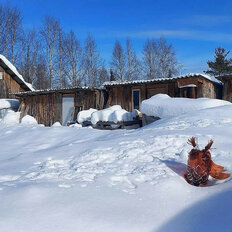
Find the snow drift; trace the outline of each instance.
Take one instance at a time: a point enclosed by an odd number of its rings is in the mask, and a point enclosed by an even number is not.
[[[232,105],[230,102],[222,100],[206,98],[188,99],[190,98],[172,98],[165,94],[158,94],[153,96],[149,99],[142,101],[141,107],[141,111],[142,113],[147,115],[148,116],[153,116],[161,118],[166,118],[194,112],[198,110],[207,109],[205,108],[210,108],[227,105]]]
[[[114,232],[187,232],[220,231],[231,232],[232,180],[223,181],[211,180],[211,185],[202,188],[189,185],[180,174],[181,169],[185,169],[189,151],[193,148],[186,143],[190,137],[194,136],[198,138],[200,148],[204,148],[205,144],[212,138],[215,143],[211,152],[214,162],[222,164],[231,174],[232,170],[232,147],[231,142],[232,120],[232,104],[222,106],[204,109],[170,118],[162,119],[140,129],[127,131],[123,130],[106,131],[102,130],[94,130],[87,128],[75,129],[68,127],[31,127],[20,124],[7,127],[0,125],[0,146],[1,150],[0,161],[0,224],[1,232],[21,231],[26,232],[49,232],[53,231],[60,232],[74,231],[97,232],[107,231]],[[179,171],[176,167],[181,167]]]

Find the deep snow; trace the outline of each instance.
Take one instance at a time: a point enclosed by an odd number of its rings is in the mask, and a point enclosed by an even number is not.
[[[161,118],[168,118],[170,117],[182,115],[187,113],[189,114],[198,110],[200,110],[210,108],[227,105],[232,105],[232,103],[224,100],[215,99],[207,98],[196,98],[198,99],[184,98],[179,97],[175,98],[172,98],[166,94],[157,94],[146,100],[142,101],[141,108],[141,112],[149,116],[153,116]]]
[[[163,231],[193,232],[198,231],[231,231],[232,223],[232,216],[231,212],[232,204],[232,180],[220,181],[212,180],[207,187],[195,187],[190,185],[178,174],[185,166],[191,146],[187,144],[188,137],[197,136],[200,147],[204,147],[211,138],[215,141],[212,151],[212,157],[215,162],[224,166],[231,172],[232,168],[232,146],[231,142],[232,132],[232,105],[227,105],[193,112],[183,115],[157,121],[143,128],[135,130],[121,130],[107,131],[85,128],[53,127],[49,128],[34,124],[0,125],[0,200],[0,227],[2,232],[11,231],[24,232],[31,231],[35,232],[40,231],[46,232],[81,231],[89,232],[106,231],[144,232]]]

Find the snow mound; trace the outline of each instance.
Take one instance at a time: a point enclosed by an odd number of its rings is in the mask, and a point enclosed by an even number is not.
[[[60,122],[56,122],[51,126],[54,127],[58,127],[62,126]]]
[[[15,99],[0,99],[0,110],[3,109],[8,109],[10,108],[14,110],[18,110],[19,105],[19,101]]]
[[[89,110],[84,110],[79,112],[77,116],[77,120],[79,124],[83,123],[85,121],[90,121],[91,119],[92,112],[93,113],[97,111],[98,110],[90,108]]]
[[[36,119],[33,117],[29,115],[27,115],[23,117],[21,123],[21,124],[28,125],[37,125],[38,124]]]
[[[164,118],[172,117],[188,113],[196,112],[195,111],[204,109],[227,105],[232,105],[230,102],[222,100],[205,98],[192,99],[186,98],[172,98],[165,94],[158,94],[153,96],[149,99],[142,101],[141,107],[141,111],[142,113],[147,115],[148,116],[153,116],[157,117]]]
[[[1,120],[1,124],[9,125],[11,125],[9,126],[14,125],[19,123],[20,113],[21,112],[16,112],[9,110],[6,114],[4,118]]]
[[[104,122],[113,122],[115,123],[123,121],[129,121],[133,120],[133,118],[137,116],[139,112],[136,110],[131,111],[133,112],[129,112],[123,109],[122,109],[120,105],[115,105],[106,109],[94,112],[91,115],[91,122],[94,126],[97,122],[101,121]]]

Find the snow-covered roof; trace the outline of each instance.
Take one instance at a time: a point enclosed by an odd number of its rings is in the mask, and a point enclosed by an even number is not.
[[[22,76],[23,75],[20,75],[15,66],[4,56],[0,54],[0,62],[1,62],[7,67],[2,67],[5,69],[9,69],[6,71],[12,72],[14,79],[15,77],[16,82],[17,82],[25,88],[31,91],[35,90],[34,89],[30,83],[26,82]]]
[[[189,74],[177,76],[170,78],[158,78],[150,80],[142,80],[124,81],[111,81],[105,82],[104,81],[103,86],[106,86],[121,85],[134,84],[149,83],[156,82],[171,81],[169,80],[181,79],[185,78],[198,77],[203,78],[218,84],[221,84],[221,82],[214,77],[209,76],[204,74],[198,73],[189,73]]]
[[[61,92],[65,92],[79,90],[97,90],[97,88],[93,88],[87,87],[83,86],[85,87],[75,87],[69,88],[71,87],[67,88],[59,88],[43,89],[31,91],[23,92],[13,93],[16,95],[29,95],[42,94],[46,93]]]

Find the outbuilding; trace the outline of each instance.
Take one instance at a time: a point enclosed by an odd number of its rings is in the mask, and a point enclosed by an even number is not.
[[[193,74],[184,75],[171,78],[162,78],[150,80],[141,80],[129,81],[117,82],[119,81],[105,82],[104,87],[108,93],[108,99],[107,106],[117,105],[121,105],[124,110],[131,111],[134,109],[139,109],[142,101],[149,98],[154,95],[160,93],[167,94],[171,97],[178,97],[197,98],[204,97],[211,98],[215,98],[222,99],[222,83],[215,78],[203,74],[195,73]]]
[[[232,75],[223,75],[225,76],[221,76],[217,77],[218,79],[222,81],[224,85],[223,86],[223,100],[226,100],[232,102]]]
[[[82,110],[86,110],[90,108],[94,108],[99,110],[104,108],[104,91],[98,89],[83,87],[78,88],[69,88],[57,89],[39,90],[26,92],[16,93],[15,95],[20,101],[20,109],[22,113],[22,116],[28,114],[36,118],[37,122],[46,126],[51,126],[54,122],[59,122],[63,125],[67,125],[68,122],[76,119],[78,112]]]
[[[15,97],[14,93],[19,92],[31,91],[34,90],[31,84],[27,83],[23,78],[18,72],[14,65],[12,65],[10,61],[6,59],[7,58],[2,55],[0,55],[0,98],[15,98]]]

